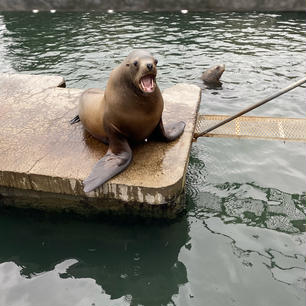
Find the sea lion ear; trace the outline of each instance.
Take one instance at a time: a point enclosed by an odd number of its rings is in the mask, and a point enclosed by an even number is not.
[[[131,65],[128,63],[125,65],[128,67]]]
[[[154,64],[157,65],[158,64],[158,60],[156,59],[154,59]]]

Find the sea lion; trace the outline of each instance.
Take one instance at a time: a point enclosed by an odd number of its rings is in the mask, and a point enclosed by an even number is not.
[[[85,129],[92,135],[109,146],[107,153],[97,163],[90,174],[84,181],[84,191],[88,192],[93,190],[107,181],[127,168],[132,159],[131,143],[137,143],[154,136],[163,141],[171,141],[176,139],[183,133],[185,125],[182,121],[164,126],[162,120],[162,113],[164,104],[162,96],[156,82],[157,68],[157,60],[153,57],[151,53],[145,50],[133,50],[125,59],[122,63],[111,72],[104,94],[100,89],[88,89],[81,95],[79,103],[79,114],[71,120],[71,124],[81,121]]]
[[[219,81],[222,75],[225,70],[225,65],[223,64],[224,65],[219,65],[212,67],[208,69],[202,74],[201,78],[207,85],[216,86],[220,86],[223,84]]]

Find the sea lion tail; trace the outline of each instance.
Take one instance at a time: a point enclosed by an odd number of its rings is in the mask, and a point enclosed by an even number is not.
[[[77,114],[74,118],[69,121],[71,125],[76,123],[80,122],[79,114],[78,116]]]

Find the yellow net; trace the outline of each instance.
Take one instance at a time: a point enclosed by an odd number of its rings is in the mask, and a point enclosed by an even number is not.
[[[292,141],[299,141],[306,142],[306,119],[265,117],[241,116],[204,135],[206,137],[224,137],[247,138],[253,138],[268,139]],[[195,133],[200,133],[222,121],[230,117],[229,116],[219,115],[199,115],[197,120]]]

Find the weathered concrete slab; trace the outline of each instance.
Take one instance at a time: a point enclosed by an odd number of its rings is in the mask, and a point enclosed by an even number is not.
[[[48,210],[64,209],[82,213],[105,211],[122,213],[126,212],[144,215],[173,216],[182,209],[181,197],[184,187],[186,170],[200,98],[201,89],[194,85],[179,84],[162,92],[165,102],[164,119],[166,123],[172,120],[182,120],[186,122],[185,132],[178,140],[172,143],[150,142],[136,146],[133,150],[133,161],[127,170],[88,195],[83,192],[82,182],[89,174],[93,166],[105,153],[107,147],[86,133],[80,124],[70,126],[69,121],[77,112],[78,98],[83,91],[79,89],[58,88],[62,83],[59,78],[39,79],[35,76],[22,77],[28,79],[20,84],[20,75],[14,76],[0,75],[0,186],[1,204],[28,207],[36,207]]]

